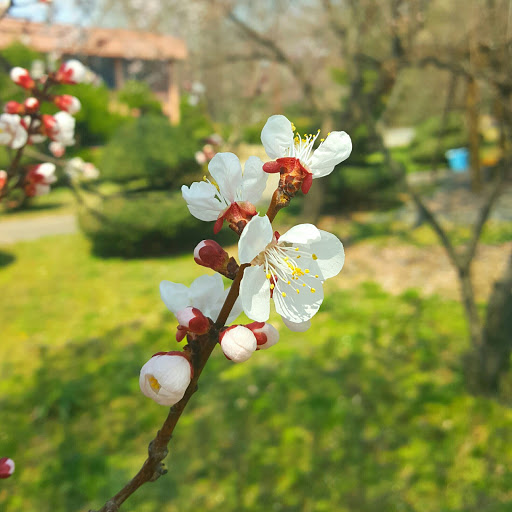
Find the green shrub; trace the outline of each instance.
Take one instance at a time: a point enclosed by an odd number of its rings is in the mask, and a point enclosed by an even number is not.
[[[142,194],[136,194],[107,198],[100,209],[101,219],[90,211],[83,210],[79,217],[80,226],[86,235],[92,242],[93,251],[97,256],[108,257],[114,256],[128,258],[165,255],[193,249],[200,240],[213,237],[213,224],[200,221],[191,216],[180,193],[169,194],[164,192],[151,192]],[[221,237],[230,238],[226,227]]]
[[[147,83],[133,80],[129,80],[124,85],[122,89],[118,91],[118,100],[133,109],[138,109],[143,113],[162,114],[162,106],[159,100],[151,90]]]

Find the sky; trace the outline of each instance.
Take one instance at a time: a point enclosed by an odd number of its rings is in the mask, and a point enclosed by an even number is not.
[[[9,12],[10,16],[28,19],[32,21],[42,22],[47,21],[50,13],[50,9],[54,10],[53,21],[59,23],[79,24],[82,25],[87,24],[87,20],[84,18],[82,9],[77,9],[74,0],[53,0],[53,6],[34,0],[14,0],[13,5]]]

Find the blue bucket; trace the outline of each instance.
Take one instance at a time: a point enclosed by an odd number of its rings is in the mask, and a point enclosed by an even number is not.
[[[463,172],[469,170],[469,152],[467,148],[454,148],[446,151],[445,155],[448,161],[449,168],[455,172]]]

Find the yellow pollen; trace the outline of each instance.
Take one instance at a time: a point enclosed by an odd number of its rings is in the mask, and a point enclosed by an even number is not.
[[[318,128],[317,133],[320,133],[320,129],[319,130]]]
[[[282,296],[285,297],[286,297],[286,293],[284,292],[282,292]]]
[[[299,255],[295,257],[297,258],[295,259],[298,259],[302,256]]]
[[[266,279],[270,279],[271,278],[271,274],[267,273],[266,275]]]
[[[318,275],[313,276],[316,278],[317,278],[320,276]]]
[[[301,293],[300,292],[300,290],[298,289],[296,289],[297,294]]]
[[[312,259],[315,260],[319,259],[318,258],[317,255],[313,253],[312,255]]]
[[[293,122],[292,121],[291,126],[293,131],[296,131],[296,128]]]
[[[271,290],[273,290],[275,286],[273,285],[275,284],[271,284],[270,287]]]
[[[283,261],[287,262],[289,259],[289,258],[290,257],[286,256]]]
[[[324,142],[325,140],[326,139],[322,138],[321,137],[320,142]]]
[[[311,292],[314,293],[316,292],[316,289],[315,288],[311,288]]]
[[[306,284],[304,282],[302,286],[305,287],[306,287]]]
[[[310,271],[309,269],[305,269],[304,271],[307,275]]]
[[[152,389],[156,392],[158,392],[161,388],[161,386],[158,381],[154,376],[149,376],[148,379],[150,385]]]
[[[299,248],[297,246],[294,250],[297,252],[298,250],[299,252]]]
[[[332,132],[328,132],[328,137],[331,133]]]
[[[291,283],[291,281],[288,280],[287,283],[289,286]]]

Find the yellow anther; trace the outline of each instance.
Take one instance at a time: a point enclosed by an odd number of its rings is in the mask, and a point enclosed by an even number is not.
[[[305,287],[306,287],[306,284],[304,282],[302,286]]]
[[[314,293],[316,292],[316,289],[315,288],[311,288],[311,292]]]
[[[317,133],[320,133],[320,129],[319,130],[318,128]]]
[[[282,292],[282,296],[285,297],[286,297],[286,293],[284,292]]]
[[[273,290],[275,286],[274,284],[271,284],[270,287],[271,290]]]
[[[286,256],[283,261],[287,262],[289,259],[289,258],[290,257]]]
[[[298,289],[296,289],[297,294],[301,293],[300,292],[300,290]]]
[[[328,132],[328,137],[331,133],[332,132]]]
[[[295,259],[298,259],[302,256],[299,255],[295,257],[297,258]]]
[[[161,386],[158,381],[154,376],[149,376],[148,379],[150,385],[152,389],[156,392],[158,392],[161,388]]]
[[[318,258],[317,255],[313,253],[312,255],[312,259],[315,260],[319,259]]]
[[[296,131],[296,128],[293,122],[292,121],[291,126],[293,131]]]
[[[290,285],[291,283],[290,279],[289,281],[288,279],[287,284]]]
[[[270,279],[271,278],[271,274],[267,273],[266,275],[266,279]]]
[[[298,251],[299,251],[299,248],[297,247],[293,250]]]
[[[324,142],[325,140],[326,139],[322,138],[321,137],[320,142]]]
[[[310,271],[309,269],[305,269],[304,271],[307,275]]]
[[[318,275],[313,276],[316,278],[317,278],[320,276]]]

